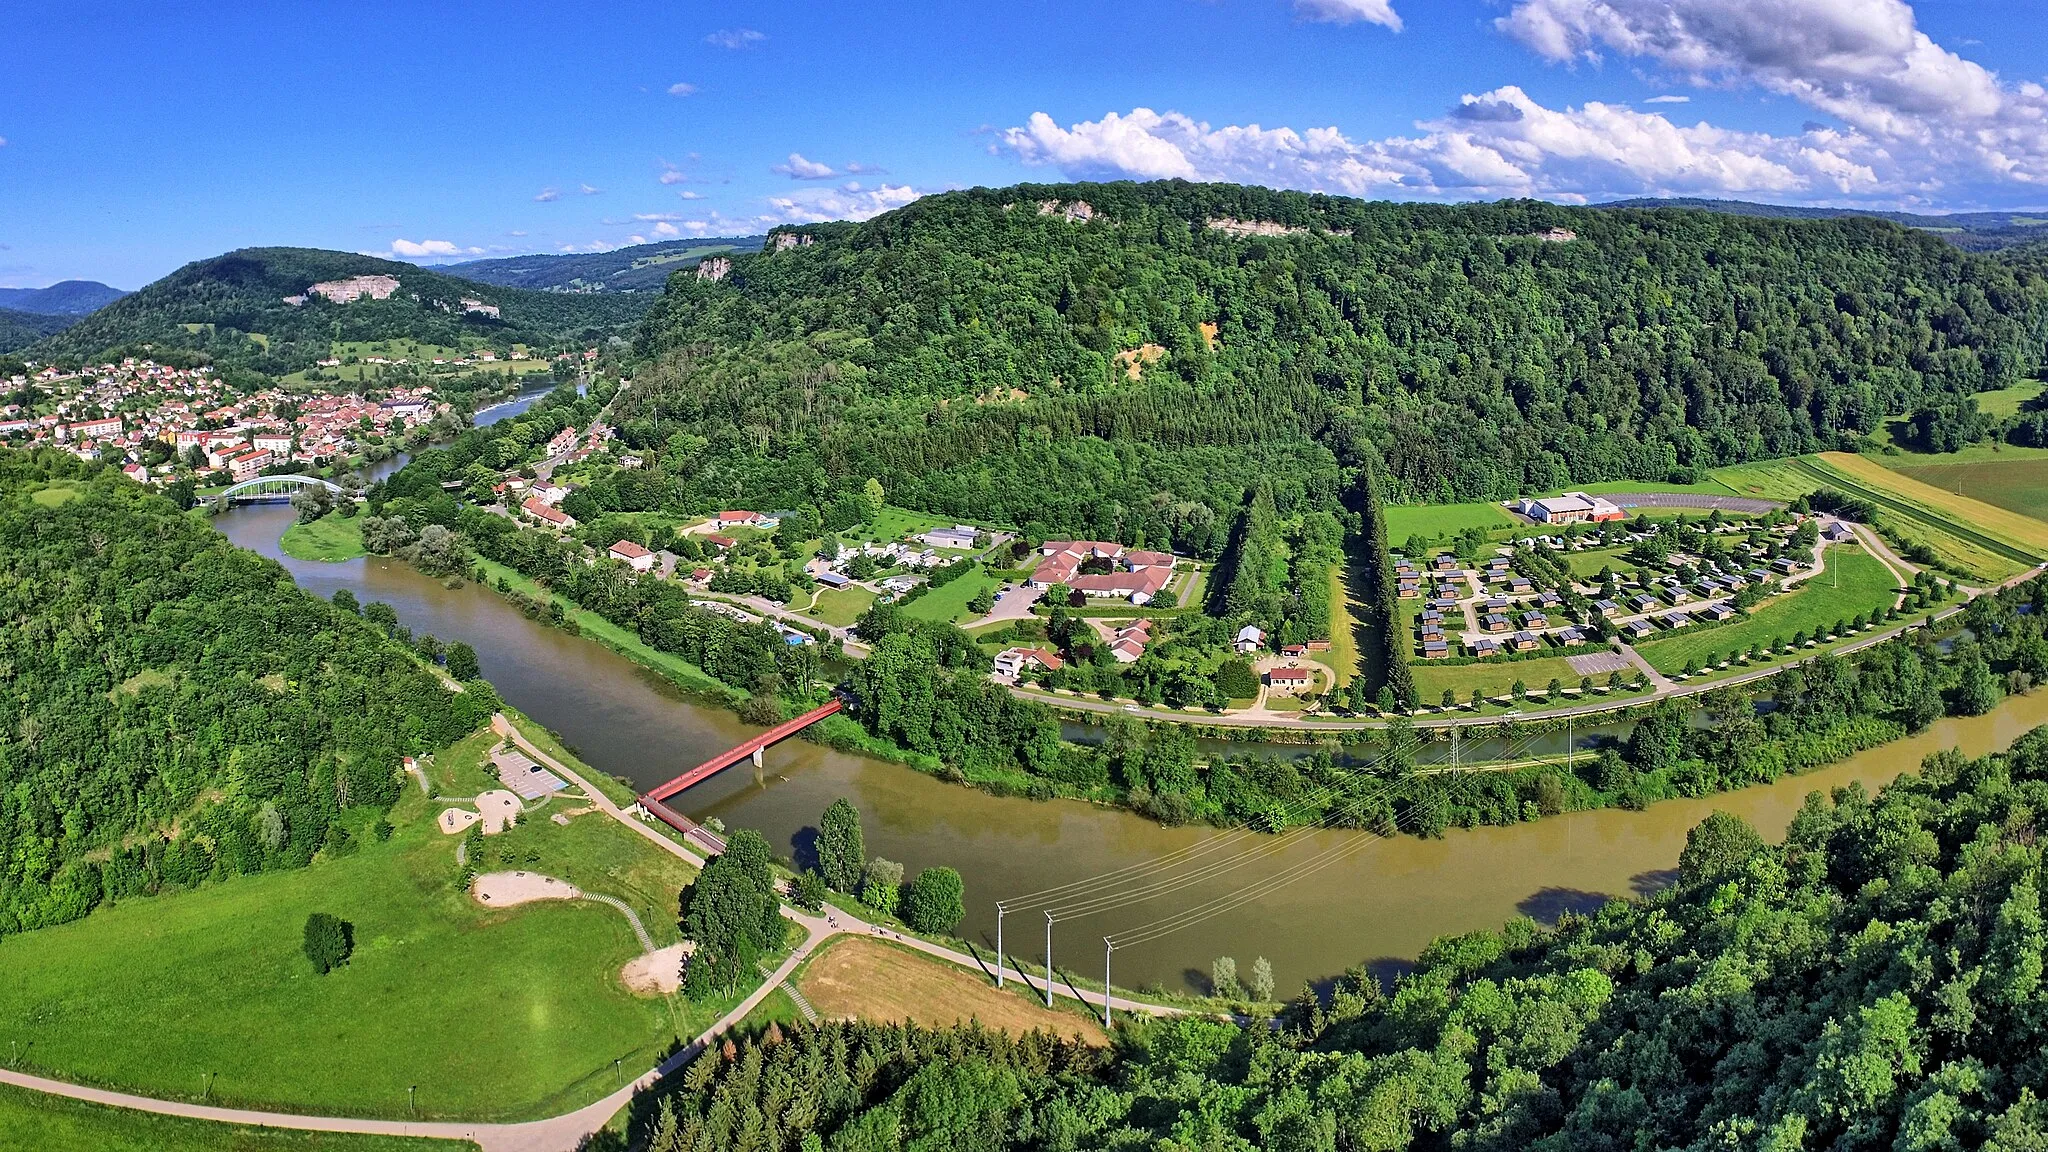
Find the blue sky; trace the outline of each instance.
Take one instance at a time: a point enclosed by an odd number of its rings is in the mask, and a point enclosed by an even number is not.
[[[3,0],[0,17],[11,68],[0,110],[0,286],[34,286],[77,276],[133,288],[188,261],[247,244],[309,245],[434,260],[612,246],[673,236],[756,232],[775,222],[871,215],[930,191],[1024,180],[1182,176],[1312,188],[1378,198],[1468,200],[1525,194],[1572,202],[1641,194],[1722,195],[1781,202],[1947,209],[2048,207],[2048,2],[1994,0],[1148,0],[1115,3],[909,4],[37,4]]]

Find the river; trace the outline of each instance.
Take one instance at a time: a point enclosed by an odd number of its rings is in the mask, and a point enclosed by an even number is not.
[[[1543,920],[1663,884],[1691,827],[1716,807],[1740,814],[1775,839],[1810,792],[1859,781],[1874,789],[1940,748],[1958,746],[1972,756],[2002,747],[2048,718],[2048,691],[2008,699],[1987,717],[1942,720],[1927,732],[1801,777],[1701,800],[1665,802],[1643,812],[1589,811],[1511,827],[1453,831],[1436,841],[1335,831],[1303,832],[1285,843],[1245,834],[1186,867],[1229,861],[1233,868],[1124,907],[1057,923],[1055,949],[1060,965],[1093,977],[1103,968],[1102,937],[1215,901],[1219,914],[1114,954],[1114,977],[1120,986],[1199,987],[1213,956],[1233,955],[1244,973],[1258,954],[1271,959],[1282,994],[1361,962],[1389,965],[1411,959],[1437,935],[1494,926],[1521,911]],[[993,797],[892,764],[792,741],[769,750],[762,770],[743,764],[691,790],[679,805],[693,816],[761,830],[786,857],[832,799],[845,795],[863,812],[869,852],[917,868],[948,863],[965,876],[970,914],[961,934],[992,945],[996,927],[995,900],[1126,868],[1225,834],[1210,828],[1164,828],[1130,813],[1072,802]],[[283,562],[301,586],[323,598],[346,586],[364,601],[385,600],[414,632],[468,641],[503,697],[556,732],[590,764],[645,788],[661,782],[754,732],[728,712],[691,703],[658,677],[601,646],[528,620],[499,595],[475,585],[449,589],[400,563],[376,557],[330,565],[283,557],[276,542],[293,513],[275,505],[237,507],[214,521],[233,541]],[[1036,960],[1043,951],[1044,916],[1037,906],[1007,917],[1004,943],[1011,955]],[[1298,881],[1233,907],[1230,894],[1291,869],[1301,870]]]

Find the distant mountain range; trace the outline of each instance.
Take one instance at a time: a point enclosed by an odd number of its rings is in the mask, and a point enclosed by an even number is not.
[[[0,309],[43,315],[68,316],[84,316],[128,294],[97,281],[69,280],[38,289],[18,288],[0,288]]]
[[[689,239],[632,246],[599,253],[549,255],[544,254],[480,260],[440,266],[438,271],[488,284],[557,293],[659,293],[672,272],[694,268],[704,257],[722,253],[750,253],[760,250],[765,237],[755,236]]]
[[[117,351],[145,349],[160,356],[165,350],[204,354],[215,363],[278,376],[311,366],[339,341],[409,340],[458,348],[480,340],[501,348],[517,342],[543,349],[632,335],[651,298],[602,294],[581,295],[532,291],[472,281],[410,264],[344,252],[298,248],[250,248],[191,263],[36,343],[34,355],[82,360]]]
[[[2048,212],[1971,212],[1924,214],[1895,211],[1791,206],[1733,200],[1682,198],[1634,198],[1599,204],[1604,208],[1685,208],[1736,215],[1776,218],[1825,219],[1854,216],[1877,218],[1933,233],[1966,250],[1983,251],[2048,239]]]

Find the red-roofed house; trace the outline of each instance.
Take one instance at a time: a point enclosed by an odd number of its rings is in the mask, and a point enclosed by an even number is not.
[[[774,526],[777,522],[772,518],[753,511],[741,510],[731,510],[718,513],[715,524],[721,529],[736,527],[767,528]]]
[[[608,549],[608,557],[625,563],[634,570],[640,572],[650,571],[656,565],[656,558],[652,552],[635,542],[628,540],[620,540]]]
[[[1057,671],[1064,663],[1057,654],[1047,649],[1012,647],[998,654],[994,659],[993,668],[995,676],[1013,680],[1022,676],[1029,668],[1036,667]]]
[[[575,524],[574,519],[565,513],[544,503],[537,498],[529,497],[521,506],[523,510],[546,526],[557,529],[567,529]]]
[[[1291,694],[1305,689],[1313,682],[1313,674],[1306,668],[1281,667],[1269,670],[1266,675],[1268,685],[1278,691]]]

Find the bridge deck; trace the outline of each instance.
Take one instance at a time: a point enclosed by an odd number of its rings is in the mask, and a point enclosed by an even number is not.
[[[774,727],[739,745],[706,761],[646,793],[643,798],[658,802],[667,800],[695,784],[740,761],[750,758],[758,751],[772,745],[821,720],[842,710],[843,702],[836,698],[819,707]]]

